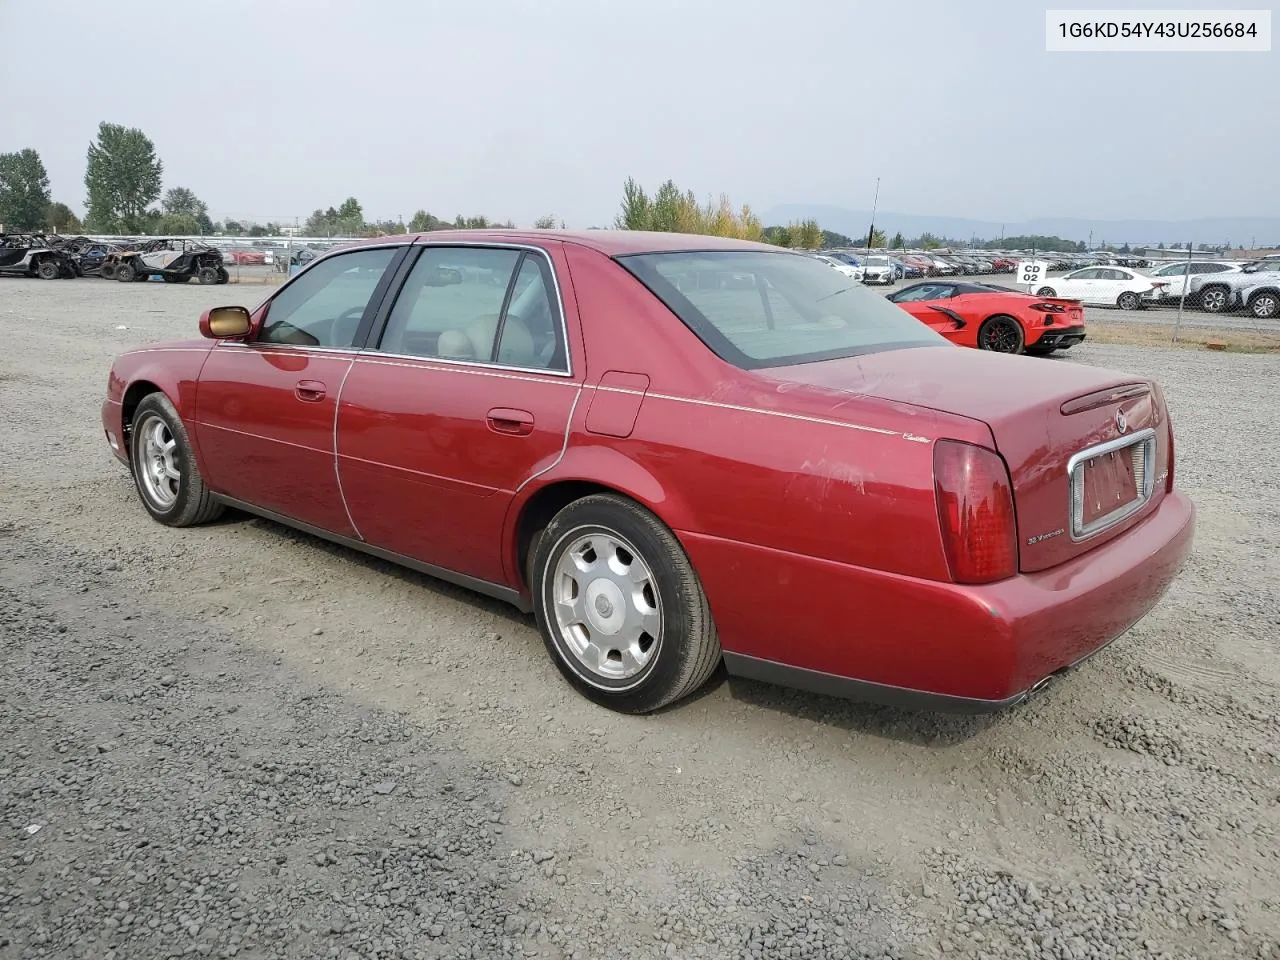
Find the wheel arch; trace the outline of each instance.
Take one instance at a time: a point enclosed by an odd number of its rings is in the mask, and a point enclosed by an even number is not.
[[[603,445],[570,450],[555,469],[519,491],[508,513],[504,538],[504,564],[510,582],[522,592],[527,591],[527,561],[535,537],[559,510],[578,499],[594,494],[615,494],[630,500],[647,509],[679,538],[678,530],[690,526],[690,510],[682,498],[644,466],[617,450]]]

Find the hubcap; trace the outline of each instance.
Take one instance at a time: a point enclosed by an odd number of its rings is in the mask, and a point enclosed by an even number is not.
[[[1213,312],[1220,310],[1225,303],[1226,295],[1222,290],[1214,289],[1205,293],[1202,298],[1202,303],[1206,310]]]
[[[177,498],[181,479],[181,472],[177,458],[176,441],[165,421],[157,417],[150,417],[138,426],[140,448],[138,468],[143,487],[148,497],[157,508],[165,510],[173,506]]]
[[[587,672],[586,680],[598,679],[615,683],[634,679],[652,662],[661,638],[662,618],[659,598],[652,571],[629,543],[613,533],[599,532],[575,537],[560,555],[552,574],[552,599],[554,618],[561,645]]]
[[[1275,315],[1280,302],[1275,296],[1266,295],[1255,301],[1255,315],[1261,318],[1269,318]]]

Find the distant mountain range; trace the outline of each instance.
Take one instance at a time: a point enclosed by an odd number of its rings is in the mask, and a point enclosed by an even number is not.
[[[1128,243],[1132,246],[1181,243],[1215,245],[1280,247],[1280,217],[1225,217],[1177,221],[1157,220],[1092,220],[1062,217],[1049,217],[1006,223],[954,217],[917,215],[877,211],[875,226],[891,238],[899,231],[909,240],[928,232],[936,236],[967,241],[975,236],[982,240],[995,240],[1002,236],[1055,236],[1074,241],[1088,242],[1091,231],[1093,245]],[[765,212],[761,218],[766,225],[780,225],[811,218],[816,219],[823,229],[840,233],[855,239],[865,238],[871,216],[871,212],[817,204],[783,204]]]

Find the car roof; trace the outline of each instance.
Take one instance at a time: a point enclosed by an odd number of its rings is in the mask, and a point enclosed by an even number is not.
[[[534,242],[566,242],[589,248],[609,256],[658,252],[703,251],[758,251],[782,253],[793,253],[797,251],[765,243],[696,234],[619,230],[587,230],[583,231],[499,229],[467,229],[463,230],[441,230],[409,235],[396,234],[356,241],[342,246],[346,248],[400,241],[491,243]]]

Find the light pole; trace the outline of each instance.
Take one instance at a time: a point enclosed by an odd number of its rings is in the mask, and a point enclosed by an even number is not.
[[[874,231],[874,221],[878,204],[878,193],[880,180],[877,176],[873,203],[873,207],[869,229],[867,243],[868,252],[873,249]]]

